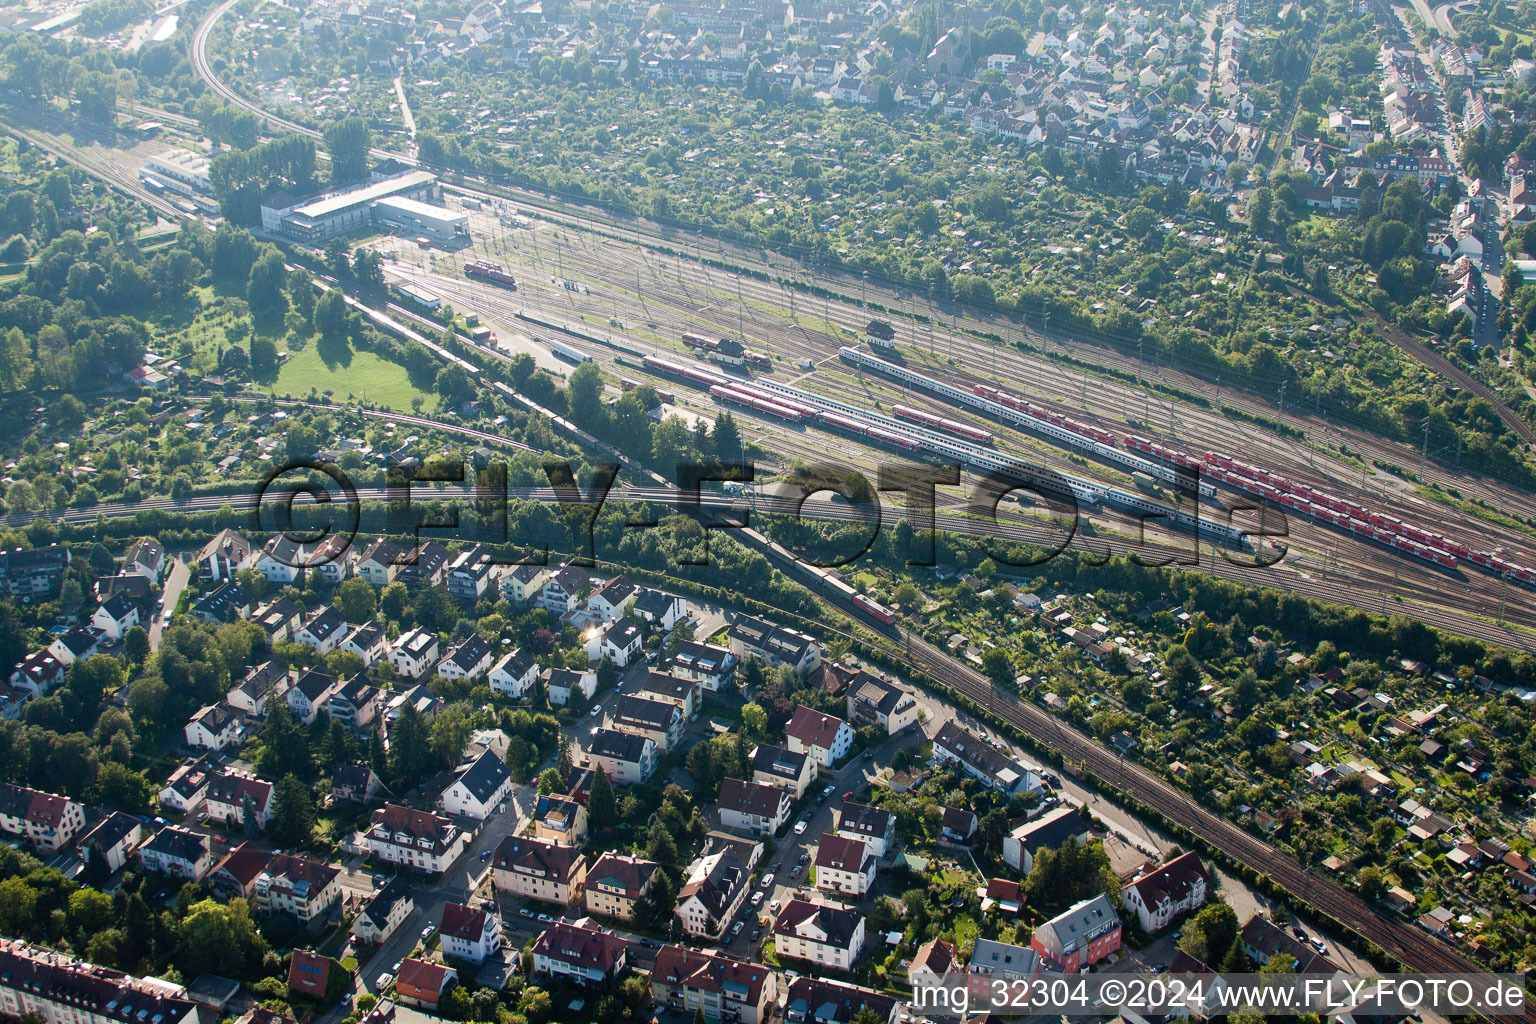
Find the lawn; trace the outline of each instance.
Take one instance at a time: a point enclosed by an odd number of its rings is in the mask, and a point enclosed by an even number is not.
[[[274,389],[276,393],[303,398],[313,389],[323,393],[329,391],[333,399],[366,401],[369,405],[410,412],[412,398],[421,397],[423,412],[437,409],[437,395],[418,390],[410,381],[404,368],[365,350],[352,350],[346,360],[329,365],[322,359],[318,345],[313,341],[299,351],[290,353],[280,370]]]

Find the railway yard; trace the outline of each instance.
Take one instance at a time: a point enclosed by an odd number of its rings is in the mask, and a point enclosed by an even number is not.
[[[1397,444],[1333,423],[1322,412],[1286,412],[1286,433],[1214,410],[1219,405],[1273,424],[1279,411],[1253,396],[1228,392],[1105,350],[1072,345],[1073,363],[1059,359],[1068,346],[1014,326],[1022,347],[999,346],[913,297],[914,318],[883,310],[896,335],[890,351],[871,350],[861,340],[872,314],[853,297],[811,296],[782,273],[772,281],[711,266],[706,251],[571,227],[482,191],[456,190],[470,199],[476,246],[460,254],[425,253],[394,238],[378,243],[390,256],[386,274],[476,313],[497,332],[486,359],[525,350],[546,367],[568,366],[572,349],[605,365],[612,382],[645,379],[672,393],[677,410],[706,418],[732,406],[752,441],[778,462],[759,467],[759,474],[831,460],[868,471],[889,455],[915,452],[898,437],[937,446],[939,459],[981,467],[967,452],[985,448],[995,459],[1027,466],[1039,484],[1053,477],[1077,482],[1045,492],[1073,491],[1084,520],[1074,544],[1126,551],[1177,494],[1179,461],[1201,466],[1205,564],[1215,572],[1381,611],[1397,612],[1517,647],[1530,646],[1533,499]],[[767,356],[773,368],[716,366],[693,338],[740,338],[749,354]],[[514,287],[464,277],[462,265],[474,261],[492,262],[517,281]],[[1236,534],[1260,529],[1254,499],[1264,499],[1266,532],[1280,532],[1272,511],[1285,512],[1284,538],[1238,540]],[[967,438],[897,412],[898,406],[959,424],[975,433]],[[1076,365],[1091,360],[1138,379],[1135,384]],[[1437,492],[1379,468],[1377,464],[1406,467]],[[940,487],[940,507],[964,507],[965,497]],[[1155,477],[1160,496],[1137,487],[1136,475]],[[989,389],[1021,407],[1009,409],[987,397]],[[865,430],[838,420],[863,414]],[[1473,514],[1471,501],[1499,513]],[[1249,564],[1236,564],[1235,540]]]

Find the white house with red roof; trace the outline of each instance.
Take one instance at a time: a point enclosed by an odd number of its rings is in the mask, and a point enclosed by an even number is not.
[[[441,947],[446,955],[481,964],[502,948],[502,938],[498,916],[478,907],[472,907],[450,902],[443,907],[440,929]]]
[[[877,872],[877,859],[867,843],[860,839],[847,837],[834,833],[824,833],[819,841],[815,857],[815,888],[859,898],[870,892]]]
[[[1135,911],[1141,929],[1148,934],[1153,934],[1169,926],[1179,917],[1202,907],[1207,899],[1208,876],[1196,853],[1188,852],[1129,882],[1121,891],[1121,904],[1129,911]]]
[[[541,975],[567,978],[580,985],[597,985],[621,972],[628,961],[629,941],[592,925],[588,918],[574,924],[557,921],[539,935],[533,947],[533,973]]]
[[[787,746],[792,752],[808,754],[820,768],[831,768],[850,752],[854,732],[846,721],[799,704],[786,728]]]
[[[4,784],[0,789],[0,831],[27,840],[40,850],[56,852],[68,845],[85,827],[83,806],[60,795]]]

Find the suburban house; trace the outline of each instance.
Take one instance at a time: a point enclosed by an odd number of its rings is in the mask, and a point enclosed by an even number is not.
[[[414,958],[405,958],[395,979],[395,993],[397,1001],[403,1005],[430,1011],[435,1010],[443,996],[459,982],[457,972],[452,968],[440,963]]]
[[[261,910],[288,914],[304,925],[308,925],[326,914],[341,898],[340,869],[330,864],[279,852],[270,859],[263,874],[256,882],[256,906]]]
[[[503,568],[478,543],[473,549],[460,553],[449,565],[444,585],[451,596],[465,601],[473,601],[485,595]]]
[[[673,675],[697,682],[705,691],[718,692],[729,689],[734,686],[739,661],[736,655],[726,647],[686,640],[679,643],[670,660],[669,668]]]
[[[110,640],[115,642],[121,640],[126,632],[141,621],[138,607],[125,593],[119,592],[107,598],[92,614],[91,624]]]
[[[859,840],[865,843],[874,857],[883,859],[890,850],[895,838],[896,814],[883,809],[850,801],[844,801],[834,813],[837,834],[846,838]]]
[[[534,836],[570,846],[583,846],[588,838],[588,814],[585,806],[577,800],[553,794],[539,796],[533,814]]]
[[[264,630],[269,643],[274,644],[289,641],[294,637],[302,624],[303,608],[296,602],[286,596],[279,597],[258,607],[249,620]]]
[[[255,900],[257,883],[265,874],[270,856],[253,842],[246,841],[228,852],[215,865],[209,878],[209,883],[214,892],[227,898],[237,896],[252,902]]]
[[[1042,787],[1038,775],[979,737],[971,733],[952,721],[946,721],[933,739],[932,758],[936,764],[955,765],[968,774],[996,790],[1007,795],[1038,790]]]
[[[523,836],[507,835],[501,840],[492,857],[493,883],[498,890],[561,906],[568,906],[578,898],[586,878],[588,865],[586,857],[576,848],[547,840]]]
[[[356,563],[355,574],[364,579],[377,588],[381,589],[395,580],[403,566],[403,560],[410,550],[407,546],[394,540],[381,538],[370,543]]]
[[[636,596],[638,588],[621,575],[608,581],[589,596],[586,602],[586,610],[597,622],[604,623],[612,622],[625,614],[627,607]]]
[[[67,668],[76,662],[87,660],[98,652],[102,635],[94,629],[84,629],[74,628],[54,638],[47,649],[48,653],[60,664]]]
[[[1070,839],[1081,845],[1089,841],[1091,834],[1089,822],[1074,807],[1060,806],[1015,828],[1003,840],[1003,858],[1005,863],[1019,873],[1027,875],[1033,868],[1035,855],[1042,849],[1057,849]]]
[[[434,586],[444,583],[452,555],[442,543],[430,540],[419,543],[402,556],[398,579],[408,587]]]
[[[333,606],[326,606],[308,618],[293,637],[297,642],[311,647],[321,656],[330,654],[346,637],[350,631],[349,625],[341,612]]]
[[[581,592],[590,586],[591,575],[580,567],[568,565],[562,567],[546,580],[538,593],[538,604],[558,617],[563,617],[578,608]]]
[[[792,806],[788,792],[781,788],[761,783],[727,778],[721,782],[717,802],[721,826],[747,832],[754,835],[770,835],[778,831],[789,819]]]
[[[417,627],[400,636],[390,650],[389,657],[390,663],[400,675],[413,679],[422,678],[436,661],[438,657],[438,634]]]
[[[368,735],[379,715],[384,699],[383,691],[368,681],[366,674],[361,672],[333,690],[325,705],[325,709],[332,721],[339,722],[358,735]]]
[[[273,788],[270,783],[250,775],[223,771],[209,773],[205,802],[209,820],[228,825],[244,826],[248,822],[263,828],[270,822],[274,808]]]
[[[773,925],[775,951],[779,957],[806,961],[818,966],[847,972],[857,962],[864,945],[865,919],[853,909],[842,905],[817,903],[796,895],[780,911]]]
[[[508,572],[501,576],[498,586],[501,593],[521,607],[525,606],[541,591],[545,577],[550,573],[546,566],[526,564],[517,564]]]
[[[655,744],[647,737],[600,728],[587,745],[588,760],[593,768],[602,768],[614,784],[638,784],[646,782],[655,770],[658,758]]]
[[[437,674],[449,680],[474,679],[486,673],[491,668],[494,650],[490,642],[476,634],[466,638],[453,648],[437,665]]]
[[[682,597],[654,589],[642,589],[634,599],[630,607],[630,615],[660,631],[669,632],[688,615],[688,602]]]
[[[1190,851],[1133,880],[1122,889],[1121,902],[1123,907],[1136,913],[1139,925],[1145,934],[1153,934],[1167,927],[1180,917],[1203,906],[1207,897],[1208,879],[1197,853]]]
[[[230,706],[253,718],[261,718],[265,716],[268,703],[273,696],[283,697],[289,682],[287,671],[280,662],[267,661],[250,670],[243,679],[226,693],[225,699]]]
[[[619,697],[607,721],[607,728],[643,737],[649,740],[664,754],[670,751],[681,739],[686,720],[680,708],[673,704],[628,694]]]
[[[808,754],[795,752],[783,747],[765,743],[757,746],[753,753],[753,780],[786,789],[796,801],[803,798],[816,773],[815,763]]]
[[[1031,946],[1050,969],[1070,974],[1083,970],[1119,950],[1121,945],[1121,922],[1108,896],[1102,893],[1078,903],[1036,928],[1032,935]]]
[[[636,901],[647,891],[659,865],[654,862],[635,857],[610,852],[603,853],[587,872],[585,884],[585,903],[588,911],[602,916],[627,921],[633,921]]]
[[[184,727],[184,736],[187,746],[221,751],[238,745],[242,739],[244,731],[240,716],[229,704],[219,703],[201,708]]]
[[[161,808],[183,813],[201,810],[205,801],[209,774],[213,770],[208,762],[200,759],[178,766],[157,795]]]
[[[126,552],[122,567],[122,573],[142,576],[151,581],[158,581],[164,566],[165,558],[164,549],[158,541],[149,537],[144,537],[135,542]]]
[[[256,558],[254,568],[264,576],[269,583],[281,587],[294,582],[300,570],[306,563],[307,556],[303,545],[285,533],[273,537],[263,546]]]
[[[792,752],[808,754],[820,768],[831,768],[850,752],[854,732],[846,721],[799,704],[786,728],[786,744]]]
[[[252,601],[245,589],[235,580],[230,579],[220,583],[211,590],[199,596],[190,607],[190,614],[195,618],[215,625],[228,623],[246,618],[251,614]]]
[[[823,833],[819,841],[814,859],[816,888],[860,899],[869,892],[875,879],[877,870],[877,858],[863,840],[832,833]]]
[[[441,947],[444,954],[480,965],[502,948],[502,941],[499,916],[480,908],[449,902],[443,906],[440,928]]]
[[[919,708],[916,700],[912,695],[862,671],[847,691],[847,715],[856,728],[873,724],[889,735],[893,735],[917,723],[919,718]]]
[[[590,700],[596,692],[598,674],[594,671],[578,671],[562,668],[553,668],[544,670],[544,675],[549,702],[554,707],[564,707],[569,703],[573,692],[579,692],[584,700]]]
[[[1040,955],[1033,948],[987,939],[977,939],[974,945],[970,961],[964,970],[973,977],[988,978],[998,974],[1008,978],[1032,978],[1039,971]]]
[[[914,990],[935,988],[941,984],[949,972],[956,970],[959,963],[959,953],[954,944],[935,938],[918,947],[909,964],[907,974],[909,983]]]
[[[442,873],[468,845],[470,837],[446,818],[427,812],[395,804],[388,804],[374,812],[365,838],[370,852],[381,860],[430,874]]]
[[[749,890],[749,868],[741,862],[732,848],[726,847],[695,860],[689,867],[685,881],[679,890],[674,912],[688,934],[702,940],[718,940],[726,931],[745,900]]]
[[[140,861],[145,870],[183,878],[189,881],[197,882],[207,875],[212,866],[212,854],[209,838],[205,835],[167,825],[139,849]]]
[[[898,999],[874,990],[846,983],[802,975],[790,981],[784,996],[783,1017],[790,1024],[850,1024],[864,1011],[869,1011],[884,1024],[896,1024],[904,1011],[904,1004]]]
[[[378,776],[365,764],[339,764],[334,771],[330,794],[333,801],[362,803],[373,799],[382,788],[382,783]]]
[[[414,911],[415,905],[411,886],[405,877],[397,875],[368,899],[353,921],[351,933],[355,941],[370,946],[381,946]]]
[[[386,632],[370,622],[352,630],[338,646],[340,650],[357,654],[362,660],[364,669],[371,669],[388,655],[389,644]]]
[[[791,628],[778,626],[748,615],[739,615],[729,630],[730,650],[739,658],[754,657],[774,667],[786,665],[798,675],[802,676],[816,668],[821,662],[821,647],[814,638]]]
[[[570,924],[557,920],[540,934],[532,949],[534,974],[558,978],[567,978],[579,985],[598,985],[623,971],[628,961],[629,941],[591,925]]]
[[[646,677],[632,692],[647,699],[674,704],[681,710],[685,718],[690,718],[699,712],[699,688],[695,681],[652,671],[647,673]]]
[[[324,672],[311,669],[300,675],[287,692],[287,699],[290,710],[297,721],[305,725],[313,724],[319,712],[325,708],[331,696],[340,684],[334,676]]]
[[[493,692],[518,700],[527,695],[538,679],[539,667],[532,657],[520,648],[516,648],[502,657],[489,671],[489,685]]]
[[[108,872],[114,873],[123,867],[143,838],[143,825],[136,817],[117,811],[112,811],[80,840],[80,847],[86,857],[100,856]]]
[[[658,1006],[686,1016],[701,1012],[706,1019],[734,1024],[762,1024],[769,1020],[777,1003],[778,975],[766,966],[737,959],[728,955],[668,944],[659,949],[650,977],[651,992]]]
[[[511,775],[505,764],[495,752],[486,749],[467,765],[460,769],[457,779],[446,788],[440,797],[440,805],[447,815],[461,815],[483,820],[489,816],[510,796],[512,788]]]

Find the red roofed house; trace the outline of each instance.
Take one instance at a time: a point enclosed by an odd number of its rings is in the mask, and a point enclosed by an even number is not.
[[[935,989],[941,985],[946,974],[955,969],[963,970],[963,966],[958,968],[958,950],[954,945],[939,939],[933,939],[918,948],[909,965],[907,977],[914,992],[920,989]]]
[[[397,1001],[405,1005],[430,1010],[435,1010],[442,996],[457,983],[458,976],[455,970],[442,964],[408,957],[402,963],[395,982]]]
[[[251,823],[264,827],[270,822],[274,808],[273,788],[270,783],[249,775],[222,771],[209,774],[206,796],[207,813],[209,820],[227,824],[244,825],[249,813]]]
[[[815,857],[815,887],[822,890],[861,897],[869,892],[877,873],[877,858],[863,840],[825,832],[820,838]]]
[[[1122,889],[1121,900],[1125,908],[1136,913],[1140,927],[1146,934],[1153,934],[1169,926],[1175,919],[1204,905],[1207,894],[1207,876],[1196,853],[1188,852],[1130,882]]]
[[[28,840],[38,849],[48,852],[57,852],[72,841],[85,827],[83,806],[62,796],[12,785],[0,786],[0,831]]]
[[[624,939],[595,927],[570,924],[558,920],[539,935],[533,947],[533,973],[557,977],[564,976],[581,985],[598,984],[622,971],[627,961],[629,943]]]
[[[658,951],[655,965],[650,975],[652,994],[657,1004],[683,1015],[702,1011],[706,1019],[743,1024],[761,1024],[771,1016],[771,1008],[777,1004],[777,975],[766,967],[724,955],[691,949],[677,945],[665,945]]]
[[[481,909],[450,902],[444,905],[440,931],[443,952],[447,955],[479,964],[501,949],[502,939],[498,916]]]
[[[288,982],[290,990],[298,994],[316,999],[324,999],[327,993],[332,965],[331,959],[308,950],[294,949],[291,958]]]
[[[849,753],[853,738],[853,730],[845,721],[799,704],[786,728],[787,746],[792,752],[807,754],[821,768],[830,768]]]

